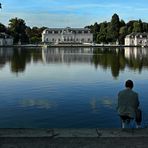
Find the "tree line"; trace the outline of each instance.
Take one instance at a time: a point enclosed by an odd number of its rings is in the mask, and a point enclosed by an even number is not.
[[[129,34],[135,32],[135,33],[142,32],[140,33],[147,32],[148,32],[148,23],[142,21],[141,19],[137,20],[132,20],[126,23],[125,22],[124,20],[120,19],[118,15],[116,14],[115,13],[112,17],[110,22],[105,21],[100,23],[94,23],[94,25],[86,26],[88,28],[92,30],[90,31],[94,34],[93,35],[94,42],[99,43],[115,43],[117,40],[120,44],[124,44],[124,40],[125,36]]]
[[[115,43],[117,40],[120,44],[124,44],[124,39],[126,35],[131,33],[134,32],[136,33],[141,32],[148,32],[148,23],[144,22],[141,21],[143,20],[132,20],[126,23],[125,22],[124,20],[120,19],[118,15],[116,14],[115,13],[112,17],[110,22],[105,21],[100,23],[94,23],[94,25],[86,26],[86,27],[90,29],[93,34],[93,38],[94,42],[99,43]],[[40,27],[42,28],[36,27],[32,27],[32,28],[26,25],[25,21],[16,17],[9,20],[9,22],[8,27],[7,27],[1,23],[0,24],[0,32],[4,32],[10,35],[14,38],[14,43],[16,43],[16,45],[19,41],[22,43],[31,43],[36,44],[41,42],[42,31],[48,27]]]
[[[9,20],[9,23],[7,28],[4,24],[0,23],[0,33],[5,33],[13,37],[14,38],[14,42],[16,45],[19,41],[20,42],[23,44],[27,43],[31,43],[36,44],[41,42],[41,39],[42,31],[48,27],[40,27],[42,28],[36,27],[32,27],[32,28],[26,25],[25,21],[22,19],[20,19],[16,17],[17,18],[13,18]]]

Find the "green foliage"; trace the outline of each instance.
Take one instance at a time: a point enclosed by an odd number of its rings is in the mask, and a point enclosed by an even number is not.
[[[148,23],[144,22],[141,21],[143,20],[132,20],[126,23],[122,19],[120,20],[118,15],[116,14],[115,13],[112,17],[110,22],[106,22],[106,21],[99,24],[97,22],[93,24],[95,25],[86,26],[86,28],[89,28],[93,34],[93,36],[94,42],[99,43],[114,43],[118,40],[120,44],[124,44],[124,39],[126,35],[131,33],[134,32],[148,32]],[[42,27],[40,28],[36,27],[32,27],[26,26],[26,24],[24,20],[16,17],[9,20],[9,26],[7,27],[4,25],[0,23],[0,32],[4,32],[11,35],[14,39],[14,43],[16,43],[16,45],[19,41],[22,43],[31,43],[36,44],[41,42],[42,31],[48,27]]]
[[[20,44],[29,43],[40,43],[41,41],[42,31],[48,27],[40,27],[42,28],[35,27],[31,28],[27,26],[26,25],[25,21],[22,19],[20,19],[16,17],[17,18],[13,18],[9,20],[9,24],[7,28],[5,25],[4,25],[0,23],[0,32],[4,32],[11,35],[14,39],[14,43],[17,44],[20,42],[22,43]]]
[[[95,23],[92,29],[93,36],[93,40],[96,41],[97,41],[97,36],[99,32],[100,28],[100,26],[96,23]]]
[[[16,17],[17,18],[13,18],[9,20],[9,25],[8,29],[10,32],[10,33],[14,38],[14,43],[18,43],[20,41],[22,43],[27,43],[28,42],[28,38],[26,33],[26,29],[27,27],[24,20],[23,19],[19,19]]]
[[[26,32],[29,38],[29,42],[35,44],[40,43],[41,42],[41,38],[42,36],[41,35],[44,29],[46,29],[46,27],[39,28],[37,27],[33,27],[32,30],[29,26],[26,30]]]
[[[114,43],[118,40],[120,44],[124,44],[124,40],[125,36],[133,32],[148,32],[148,23],[144,22],[141,21],[143,20],[132,20],[126,23],[125,22],[124,20],[120,20],[118,15],[116,14],[115,13],[112,17],[110,22],[103,22],[99,24],[97,23],[93,24],[95,25],[87,26],[87,28],[90,28],[92,33],[94,34],[94,42],[101,43]]]
[[[0,23],[0,32],[6,32],[7,29],[6,29],[5,25],[4,25]]]
[[[97,34],[97,43],[102,43],[106,42],[107,26],[107,22],[104,22],[100,24],[100,30]]]
[[[137,32],[135,33],[140,32],[142,31],[141,24],[138,22],[134,22],[133,27],[133,32]]]

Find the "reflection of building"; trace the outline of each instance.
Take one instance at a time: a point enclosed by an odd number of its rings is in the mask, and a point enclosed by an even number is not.
[[[131,58],[135,58],[135,59],[143,57],[148,57],[148,50],[146,48],[142,48],[132,47],[134,48],[130,47],[125,47],[124,51],[125,55],[126,58],[130,59]]]
[[[125,39],[125,45],[130,46],[148,46],[148,33],[132,33],[128,35],[127,35]]]
[[[0,46],[2,46],[13,45],[13,38],[10,36],[4,33],[0,33]]]
[[[93,41],[93,35],[90,31],[90,29],[84,28],[72,28],[68,27],[66,28],[55,28],[45,29],[42,34],[42,42],[47,43],[92,43]]]
[[[6,63],[10,61],[13,55],[13,48],[0,48],[0,67],[3,67]]]
[[[42,58],[45,63],[47,62],[48,63],[62,62],[63,63],[73,63],[80,62],[84,63],[82,62],[90,63],[92,59],[93,55],[93,49],[89,48],[78,48],[74,49],[68,48],[64,49],[58,48],[51,48],[53,49],[49,48],[51,49],[43,49],[42,52]]]

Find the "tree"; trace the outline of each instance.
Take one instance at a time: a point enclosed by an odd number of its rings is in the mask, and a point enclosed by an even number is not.
[[[0,24],[0,32],[6,32],[7,28],[6,30],[5,24],[4,26],[1,22]]]
[[[141,32],[142,31],[141,24],[138,22],[134,22],[133,27],[133,32]]]
[[[42,34],[43,30],[44,30],[48,27],[40,27],[42,28],[34,27],[33,28],[27,27],[26,32],[29,38],[29,42],[32,43],[40,43],[41,41]]]
[[[116,42],[117,38],[118,40],[120,25],[119,16],[116,14],[115,13],[112,17],[110,24],[109,22],[107,37],[108,35],[108,40],[110,40],[112,42]]]
[[[124,20],[121,19],[120,23],[120,27],[122,27],[126,25],[124,21]]]
[[[128,27],[124,26],[120,28],[119,33],[119,42],[120,44],[124,44],[124,39],[128,32],[127,28]]]
[[[107,22],[104,22],[100,24],[100,31],[97,36],[97,42],[99,43],[103,43],[101,42],[106,43],[106,39],[107,27]]]
[[[148,23],[143,22],[142,27],[143,28],[143,32],[148,32]]]
[[[19,19],[16,17],[17,18],[13,18],[9,20],[9,27],[8,28],[11,34],[14,38],[14,43],[19,43],[17,42],[21,41],[21,43],[27,43],[28,41],[28,37],[26,33],[26,29],[27,27],[24,20],[23,19]]]
[[[93,38],[96,43],[97,40],[97,35],[99,31],[100,27],[97,22],[94,24],[93,31],[92,30],[93,34]]]

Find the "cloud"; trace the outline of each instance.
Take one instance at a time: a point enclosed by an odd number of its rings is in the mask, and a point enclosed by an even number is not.
[[[17,17],[25,20],[26,24],[29,26],[38,26],[43,27],[41,26],[54,27],[64,27],[68,26],[73,27],[85,27],[85,26],[90,24],[92,19],[88,17],[85,17],[85,15],[66,14],[58,14],[42,13],[36,14],[38,13],[32,13],[28,15],[25,14],[27,13],[4,13],[6,14],[2,14],[1,18],[2,22],[4,22],[6,26],[11,18]],[[5,19],[8,18],[7,20]]]
[[[133,18],[135,19],[137,17],[142,19],[146,19],[146,15],[145,13],[147,12],[148,8],[142,4],[137,3],[129,2],[123,2],[121,3],[120,1],[116,2],[115,0],[109,1],[104,1],[100,0],[99,2],[96,0],[92,0],[91,2],[87,0],[71,0],[73,1],[65,0],[45,0],[39,1],[31,0],[27,0],[20,2],[20,0],[3,0],[3,6],[4,6],[1,12],[1,22],[7,25],[10,18],[18,17],[21,18],[25,20],[28,26],[37,26],[42,27],[40,26],[55,27],[64,27],[68,26],[73,27],[83,27],[94,23],[95,22],[110,21],[111,16],[115,13],[117,13],[120,17],[126,21]],[[138,6],[137,8],[138,4],[140,5],[139,8]],[[13,8],[12,6],[13,3]]]

